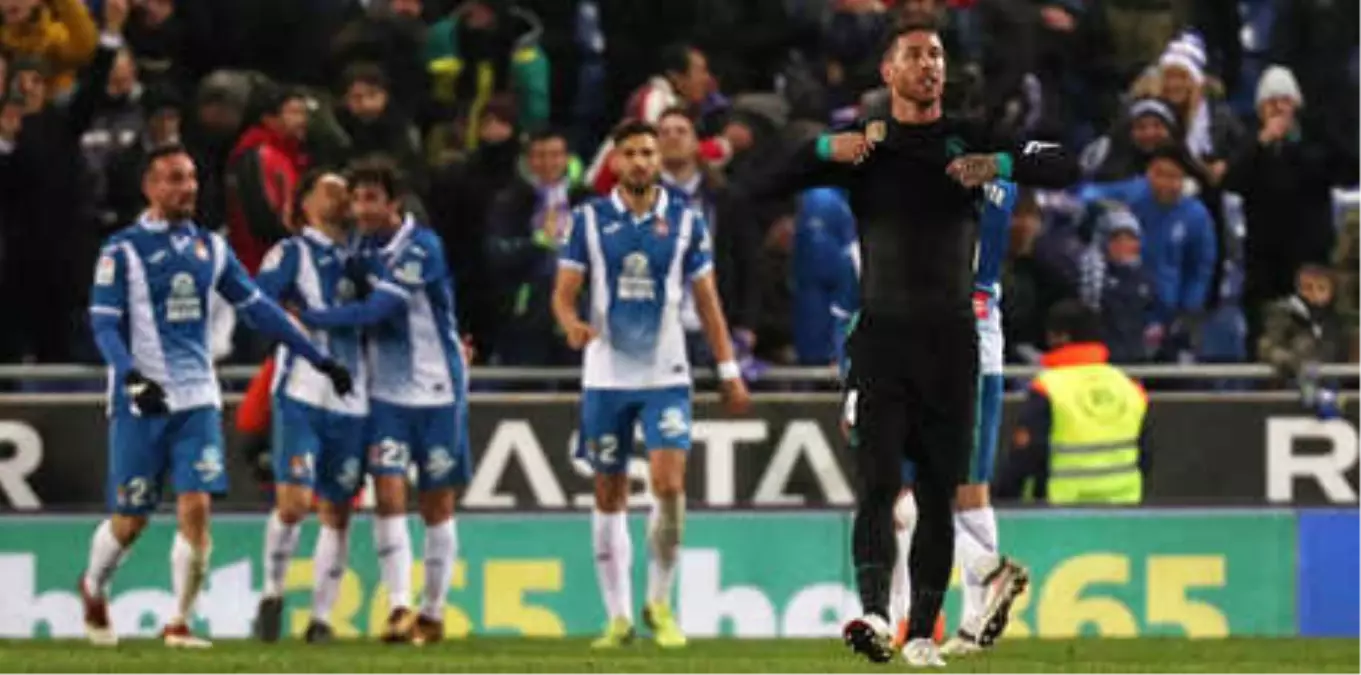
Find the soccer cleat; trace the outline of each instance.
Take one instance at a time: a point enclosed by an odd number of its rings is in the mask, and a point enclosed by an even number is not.
[[[113,630],[108,615],[107,599],[90,594],[87,589],[83,574],[77,583],[84,610],[84,621],[87,638],[94,646],[115,646],[119,643],[117,636]]]
[[[172,648],[201,649],[212,647],[211,641],[193,635],[187,625],[181,622],[177,622],[166,625],[163,629],[161,635],[165,645]]]
[[[658,646],[664,648],[679,648],[687,646],[687,639],[679,627],[670,607],[664,603],[648,603],[645,607],[643,613],[643,622],[652,632]]]
[[[279,597],[262,597],[258,605],[257,612],[253,627],[253,631],[256,638],[267,643],[273,643],[279,640],[282,627],[283,599]]]
[[[955,656],[966,656],[978,653],[984,651],[984,647],[978,644],[977,638],[962,630],[960,630],[945,643],[941,650],[942,655]]]
[[[442,640],[444,635],[444,627],[443,622],[428,618],[423,615],[419,615],[413,627],[411,640],[414,645],[421,646],[427,644],[433,644]]]
[[[843,629],[843,642],[855,652],[864,656],[872,662],[883,663],[890,661],[893,657],[892,636],[886,621],[876,614],[868,614],[862,617],[851,620]]]
[[[334,639],[334,633],[332,629],[328,624],[314,618],[309,623],[304,634],[304,640],[308,643],[312,644],[329,643]]]
[[[926,667],[942,668],[946,665],[936,644],[933,640],[924,638],[910,640],[902,651],[903,658],[909,666],[921,668]]]
[[[985,648],[992,646],[1005,630],[1009,620],[1009,612],[1014,601],[1028,586],[1029,574],[1026,569],[1009,558],[1003,557],[996,569],[983,580],[987,587],[983,610],[978,625],[982,626],[976,640],[978,646]]]
[[[380,639],[383,643],[394,644],[403,644],[411,642],[416,615],[407,607],[397,607],[390,612],[386,628]]]
[[[607,623],[603,634],[592,643],[592,649],[609,649],[618,648],[630,644],[636,636],[635,631],[630,621],[622,617],[615,617]]]

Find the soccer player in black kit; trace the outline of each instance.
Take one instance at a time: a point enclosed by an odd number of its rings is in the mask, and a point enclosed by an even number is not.
[[[858,464],[858,501],[853,531],[853,555],[864,616],[845,625],[844,639],[853,650],[878,663],[893,658],[888,620],[890,577],[895,558],[893,506],[902,486],[900,466],[905,457],[916,462],[919,519],[909,562],[912,593],[905,658],[911,666],[944,666],[931,635],[946,592],[953,563],[954,535],[951,501],[957,486],[964,481],[972,445],[979,356],[971,295],[980,187],[992,179],[1007,178],[1024,185],[1062,189],[1078,179],[1077,162],[1057,144],[993,140],[981,125],[941,113],[946,58],[938,32],[930,21],[912,18],[900,23],[884,52],[880,72],[890,92],[890,109],[881,115],[870,114],[847,130],[820,136],[753,193],[767,193],[815,185],[846,187],[858,223],[862,264],[860,321],[850,341],[851,370],[848,385],[857,398],[851,448]]]

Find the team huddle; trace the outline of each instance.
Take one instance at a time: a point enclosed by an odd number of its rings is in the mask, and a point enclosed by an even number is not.
[[[226,298],[252,328],[279,342],[272,388],[275,505],[264,532],[264,585],[255,622],[256,637],[274,642],[282,632],[284,578],[306,515],[315,508],[321,525],[314,549],[315,579],[307,641],[330,640],[329,618],[347,562],[352,503],[367,474],[373,477],[375,547],[391,610],[382,638],[386,642],[424,644],[442,639],[445,597],[458,549],[454,513],[457,491],[472,475],[468,436],[467,363],[455,317],[454,293],[440,238],[401,209],[399,178],[386,163],[360,163],[344,174],[319,171],[303,178],[295,201],[305,225],[270,251],[253,281],[221,238],[192,222],[198,187],[194,162],[182,147],[172,145],[150,155],[142,179],[149,206],[137,222],[108,239],[97,262],[90,310],[98,347],[110,368],[110,517],[96,529],[80,587],[88,636],[95,645],[117,644],[106,601],[111,579],[158,505],[167,477],[176,495],[177,531],[170,556],[177,611],[161,631],[167,646],[209,647],[188,625],[210,561],[210,498],[227,490],[219,385],[208,348],[212,304]],[[649,581],[642,619],[661,646],[685,645],[670,604],[684,520],[684,473],[691,428],[691,377],[678,310],[686,295],[694,298],[710,346],[718,359],[724,399],[733,413],[745,410],[748,400],[717,294],[707,224],[680,196],[661,187],[657,133],[650,124],[623,125],[614,135],[619,189],[578,209],[561,255],[553,310],[571,347],[585,350],[579,455],[596,469],[592,547],[609,622],[596,647],[619,646],[633,640],[632,549],[626,522],[627,472],[635,424],[643,429],[656,501],[648,531]],[[424,582],[418,606],[413,607],[407,489],[413,482],[424,530]],[[584,321],[575,308],[583,286],[588,289],[590,314]]]

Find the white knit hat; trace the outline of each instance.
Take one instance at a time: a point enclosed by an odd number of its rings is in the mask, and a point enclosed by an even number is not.
[[[1184,32],[1168,44],[1159,60],[1159,66],[1165,68],[1170,66],[1179,67],[1189,72],[1193,80],[1197,83],[1203,82],[1206,63],[1206,53],[1203,39],[1197,34],[1193,32]]]
[[[1266,100],[1281,97],[1288,98],[1294,101],[1297,107],[1302,107],[1304,102],[1297,80],[1289,68],[1279,65],[1272,65],[1265,70],[1259,80],[1257,87],[1255,101],[1259,107]]]

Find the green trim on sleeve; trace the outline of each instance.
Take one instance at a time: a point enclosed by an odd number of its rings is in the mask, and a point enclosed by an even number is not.
[[[816,144],[816,153],[819,160],[827,161],[832,158],[832,136],[827,134],[823,134],[818,137]]]
[[[1011,179],[1013,170],[1014,162],[1013,157],[1008,153],[996,153],[998,168],[998,178]]]

